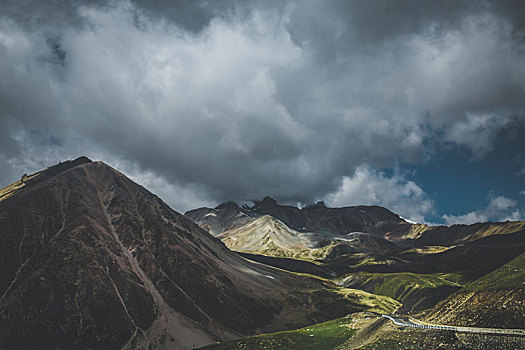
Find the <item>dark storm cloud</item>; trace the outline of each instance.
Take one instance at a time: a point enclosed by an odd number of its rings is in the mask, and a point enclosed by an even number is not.
[[[181,210],[211,201],[274,196],[283,201],[308,202],[318,198],[331,198],[338,203],[352,203],[352,195],[369,203],[398,203],[403,215],[421,219],[432,210],[432,202],[418,185],[404,178],[410,175],[400,170],[390,177],[374,168],[390,168],[424,161],[441,147],[463,147],[479,158],[494,149],[499,134],[524,123],[525,83],[522,9],[517,2],[330,1],[326,2],[238,1],[95,1],[4,1],[0,7],[0,157],[3,184],[29,169],[35,170],[63,158],[84,154],[116,165]],[[371,179],[369,195],[356,192],[365,177]],[[396,187],[388,197],[378,195],[380,188]],[[410,213],[410,200],[421,204],[417,211]]]

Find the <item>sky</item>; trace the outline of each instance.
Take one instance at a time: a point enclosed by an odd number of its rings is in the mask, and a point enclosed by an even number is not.
[[[24,173],[32,173],[63,160],[84,155],[112,166],[152,191],[179,212],[228,200],[259,199],[267,195],[283,203],[304,205],[323,199],[330,206],[381,205],[412,221],[431,224],[452,224],[525,219],[525,3],[521,1],[423,1],[419,0],[335,1],[272,0],[176,1],[141,0],[95,1],[64,0],[0,0],[0,187],[15,181]]]

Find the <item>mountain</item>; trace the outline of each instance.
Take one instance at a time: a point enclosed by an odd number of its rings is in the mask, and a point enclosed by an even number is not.
[[[228,248],[232,250],[265,255],[285,257],[311,258],[322,257],[322,253],[318,253],[319,249],[312,249],[316,244],[309,235],[292,230],[278,220],[268,215],[264,215],[249,222],[242,226],[230,229],[216,236],[224,242]]]
[[[268,196],[261,201],[257,201],[251,206],[244,205],[241,207],[234,202],[225,202],[214,208],[200,208],[186,212],[184,215],[224,242],[227,246],[235,251],[279,257],[287,257],[306,260],[319,259],[331,259],[346,253],[369,251],[381,253],[398,248],[383,237],[391,232],[402,230],[404,234],[411,229],[411,224],[384,208],[363,206],[340,208],[328,208],[321,202],[302,208],[281,205]]]
[[[495,290],[462,292],[463,287],[490,273],[525,252],[525,222],[479,223],[471,225],[429,226],[407,222],[383,208],[365,207],[328,208],[321,202],[301,209],[296,207],[279,205],[275,200],[267,197],[251,206],[240,207],[230,201],[230,207],[241,217],[252,217],[245,223],[230,221],[230,226],[234,227],[216,236],[232,249],[243,253],[247,258],[283,269],[329,278],[335,277],[341,286],[390,297],[402,303],[401,312],[421,312],[436,307],[436,314],[458,315],[450,320],[471,319],[477,313],[480,324],[490,323],[490,310],[505,310],[502,305],[510,300],[522,300],[522,292],[503,289]],[[516,315],[511,312],[498,311],[499,319],[505,314],[509,319],[516,320]],[[454,298],[465,298],[464,308],[454,306]],[[302,232],[291,228],[282,219],[297,227],[301,226]],[[340,234],[347,230],[368,230],[372,232],[355,232]],[[478,302],[486,312],[476,311]],[[318,229],[318,232],[308,232],[305,228]],[[477,302],[470,304],[467,299],[471,297]],[[319,223],[309,221],[318,218]],[[498,305],[494,309],[488,305]],[[449,312],[454,307],[457,312]],[[222,210],[216,209],[219,216]],[[386,229],[380,233],[380,227]],[[301,262],[292,259],[307,260]]]
[[[359,232],[350,233],[346,235],[331,235],[299,232],[291,229],[283,223],[269,215],[264,215],[241,226],[230,229],[216,236],[224,242],[228,248],[240,252],[270,256],[291,258],[305,260],[332,259],[343,254],[362,252],[374,252],[379,253],[391,251],[397,249],[396,245],[382,238],[376,237],[367,233]]]
[[[338,235],[343,235],[354,232],[364,232],[379,236],[383,236],[389,232],[407,227],[407,222],[397,215],[385,208],[374,206],[357,206],[338,208],[327,208],[323,201],[300,209],[292,206],[280,205],[276,201],[269,197],[265,197],[262,201],[256,202],[254,207],[249,209],[252,212],[263,215],[270,215],[286,224],[289,227],[300,232],[309,232],[324,233]]]
[[[335,286],[329,283],[297,275],[246,260],[225,247],[223,243],[182,215],[172,210],[157,197],[106,164],[83,158],[65,162],[28,176],[0,191],[0,329],[0,349],[73,349],[160,348],[187,349],[221,340],[232,339],[256,333],[288,329],[344,315],[357,310],[355,301],[337,292]]]
[[[525,271],[525,253],[503,266],[475,281],[468,284],[463,288],[442,301],[427,313],[427,321],[466,326],[491,327],[525,329],[525,320],[523,316],[525,312],[525,277],[523,271]]]
[[[437,226],[429,227],[421,224],[418,230],[412,230],[413,235],[409,237],[404,237],[412,239],[417,246],[437,245],[448,246],[459,245],[496,235],[506,235],[511,234],[525,230],[525,221],[494,222],[477,223],[469,225],[459,224],[461,225],[453,225],[449,227],[445,226]]]
[[[214,208],[201,208],[186,212],[186,216],[214,235],[223,238],[230,236],[234,230],[236,235],[243,231],[244,238],[236,243],[233,250],[256,253],[252,246],[242,246],[241,241],[254,241],[246,236],[249,232],[253,233],[254,222],[258,218],[265,215],[272,217],[286,227],[286,231],[293,231],[295,237],[308,237],[310,243],[305,246],[312,248],[324,248],[312,254],[301,254],[305,257],[330,258],[358,251],[365,251],[384,254],[401,247],[421,247],[461,245],[494,235],[506,235],[525,230],[525,221],[504,222],[496,223],[488,222],[469,225],[431,226],[409,222],[385,208],[374,206],[358,206],[338,208],[329,208],[322,202],[302,208],[278,204],[274,199],[266,196],[263,200],[254,202],[251,206],[245,205],[241,207],[234,202],[225,202]],[[265,249],[261,254],[283,257],[302,256],[291,252],[283,252],[281,248],[273,250]],[[298,240],[295,245],[305,245]]]
[[[525,280],[525,231],[515,235],[518,240],[513,246],[521,246],[521,250],[509,251],[507,256],[515,258],[475,280],[468,283],[461,289],[443,300],[427,313],[426,318],[430,321],[467,326],[511,328],[525,329]],[[496,247],[499,243],[492,239],[492,245]],[[522,253],[516,256],[517,251]]]
[[[301,208],[278,204],[275,200],[266,196],[262,201],[256,201],[252,207],[247,206],[239,207],[235,202],[225,202],[213,209],[209,208],[200,208],[186,212],[185,215],[203,227],[209,228],[214,235],[242,225],[250,221],[249,218],[256,218],[263,215],[268,215],[280,221],[290,228],[299,232],[311,232],[335,235],[343,235],[354,232],[365,232],[381,237],[388,233],[401,230],[405,233],[411,228],[410,224],[400,217],[387,209],[376,206],[359,206],[339,208],[327,208],[323,202]]]
[[[200,208],[186,212],[184,215],[215,236],[232,229],[245,225],[254,221],[254,216],[248,213],[233,202],[225,202],[214,208]]]

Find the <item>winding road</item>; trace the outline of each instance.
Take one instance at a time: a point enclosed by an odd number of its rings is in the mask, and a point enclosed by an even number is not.
[[[525,336],[525,330],[521,329],[508,329],[488,328],[468,327],[452,326],[435,324],[425,323],[415,319],[411,317],[393,316],[382,314],[381,316],[390,320],[396,325],[404,327],[407,327],[423,329],[431,329],[444,331],[465,332],[471,333],[490,334],[515,335],[516,336]]]

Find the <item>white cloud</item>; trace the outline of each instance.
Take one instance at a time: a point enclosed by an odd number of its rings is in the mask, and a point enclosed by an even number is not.
[[[446,131],[445,140],[460,145],[466,146],[471,150],[475,157],[480,157],[493,149],[495,138],[502,129],[510,124],[511,118],[504,115],[476,115],[468,113],[465,120],[461,120],[454,124]]]
[[[446,225],[463,224],[471,224],[479,222],[495,221],[499,222],[510,221],[516,221],[525,220],[525,210],[517,208],[518,202],[514,200],[501,195],[496,195],[492,192],[490,192],[488,198],[489,202],[485,208],[462,215],[448,215],[446,214],[442,216],[446,224]]]
[[[484,222],[488,221],[488,217],[484,214],[479,212],[471,212],[466,214],[457,216],[444,214],[443,217],[446,225],[449,226],[457,224],[463,224],[468,225],[480,222]]]
[[[525,220],[525,210],[522,210],[516,209],[506,216],[501,217],[501,219],[497,221],[521,221]]]
[[[516,201],[506,197],[500,195],[498,196],[494,196],[493,194],[489,194],[490,201],[487,207],[487,212],[493,215],[503,211],[504,212],[511,208],[515,207],[518,203]]]
[[[9,11],[0,11],[0,152],[1,182],[15,180],[21,171],[20,160],[35,170],[71,156],[104,154],[108,160],[123,159],[144,169],[174,187],[161,195],[172,204],[181,199],[179,187],[202,193],[194,198],[196,207],[204,197],[213,200],[260,198],[267,194],[283,201],[305,202],[333,193],[339,182],[365,181],[358,176],[367,170],[376,182],[396,185],[394,195],[360,196],[369,202],[381,202],[409,218],[423,219],[433,206],[419,186],[398,174],[390,179],[361,165],[365,163],[380,168],[419,161],[441,144],[441,130],[447,142],[468,147],[476,154],[488,153],[499,130],[510,126],[509,113],[524,111],[525,71],[523,67],[523,45],[514,41],[506,19],[497,15],[465,16],[461,12],[451,30],[436,30],[434,20],[420,23],[411,30],[391,31],[358,17],[339,17],[338,7],[308,3],[256,6],[248,11],[233,11],[199,22],[199,31],[192,31],[165,16],[145,15],[132,1],[112,1],[109,6],[69,6],[62,16],[60,3],[46,12],[37,10],[47,2],[30,3],[34,11],[17,11],[17,2],[13,1]],[[359,39],[377,29],[386,36],[363,46]],[[82,24],[62,23],[55,18],[81,19]],[[15,19],[29,13],[30,24]],[[394,25],[398,29],[406,28],[404,20]],[[436,9],[429,1],[429,13],[432,17]],[[348,3],[351,14],[360,13],[351,7],[357,4]],[[410,209],[410,199],[415,199],[415,209]],[[48,26],[47,18],[59,22]],[[407,21],[419,17],[406,14]],[[382,18],[388,23],[392,16]]]
[[[406,179],[403,173],[397,172],[390,178],[382,172],[377,171],[367,166],[359,166],[352,177],[344,177],[338,190],[327,196],[326,201],[330,206],[369,205],[379,205],[385,207],[402,216],[412,221],[419,222],[425,222],[424,216],[432,212],[433,208],[433,202],[427,195],[419,185],[412,181]]]
[[[203,197],[202,191],[194,187],[185,185],[179,185],[169,182],[150,171],[142,172],[137,169],[133,170],[125,168],[125,171],[132,180],[143,186],[163,200],[173,209],[183,214],[185,212],[192,209],[208,206],[214,206],[214,201],[207,197]]]

